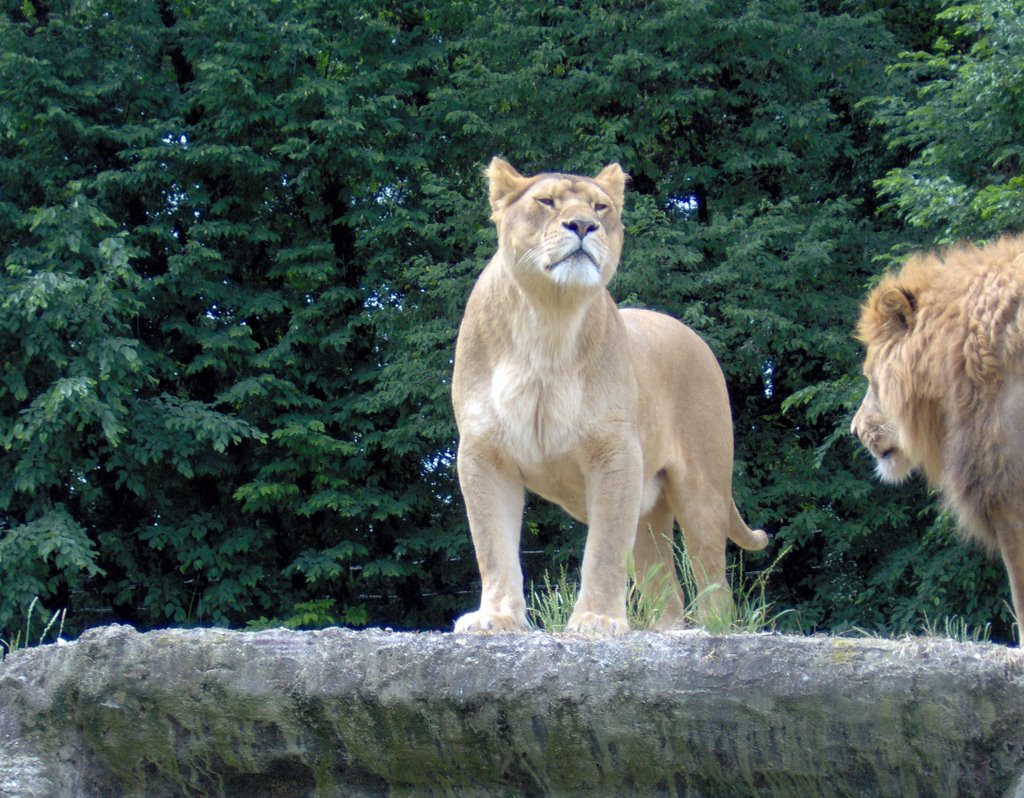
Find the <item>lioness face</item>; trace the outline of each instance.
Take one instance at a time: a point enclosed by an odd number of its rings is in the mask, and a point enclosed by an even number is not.
[[[518,278],[527,285],[554,284],[562,288],[598,288],[607,284],[616,271],[623,243],[623,229],[617,204],[596,179],[562,175],[545,175],[534,181],[519,198],[496,216],[499,236]]]
[[[851,431],[862,443],[874,458],[878,477],[884,482],[895,484],[902,482],[910,476],[916,468],[916,464],[901,445],[898,427],[889,418],[882,408],[875,380],[868,374],[868,389],[852,422]]]

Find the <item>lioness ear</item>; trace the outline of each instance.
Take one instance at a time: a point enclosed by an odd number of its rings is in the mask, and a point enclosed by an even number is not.
[[[609,195],[620,210],[623,206],[625,188],[625,184],[628,179],[628,175],[623,171],[618,163],[612,163],[604,168],[594,179]]]
[[[912,292],[901,284],[884,291],[879,298],[878,305],[878,311],[882,319],[882,323],[891,331],[900,334],[907,333],[913,326],[917,308],[917,302]]]
[[[489,194],[490,204],[493,212],[497,213],[504,209],[509,203],[509,198],[515,195],[520,190],[527,179],[517,171],[506,161],[498,157],[494,157],[487,168],[486,173],[489,180]]]

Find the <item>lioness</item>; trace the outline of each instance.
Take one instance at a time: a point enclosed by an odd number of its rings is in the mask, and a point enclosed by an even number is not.
[[[617,269],[623,240],[622,211],[626,176],[618,164],[609,165],[593,178],[549,172],[526,178],[498,157],[488,167],[490,202],[498,232],[499,248],[480,276],[468,301],[457,340],[452,387],[454,410],[460,436],[457,465],[482,581],[481,609],[458,618],[455,631],[519,631],[528,629],[518,552],[525,486],[590,525],[583,557],[581,591],[568,625],[568,631],[626,633],[627,555],[632,547],[638,575],[661,563],[657,587],[672,591],[664,625],[671,624],[684,609],[672,551],[673,519],[680,521],[700,587],[725,584],[725,548],[727,536],[746,549],[762,549],[768,541],[764,531],[751,531],[740,517],[731,496],[733,448],[731,416],[724,379],[711,350],[688,327],[665,315],[639,310],[619,311],[605,287]],[[732,606],[727,589],[703,591],[705,612]]]
[[[861,313],[856,336],[867,346],[864,370],[869,386],[850,428],[874,457],[880,479],[899,483],[920,467],[956,513],[965,534],[1000,552],[1008,573],[1017,623],[1024,622],[1024,237],[1006,237],[984,247],[964,245],[940,253],[910,257],[898,274],[888,274],[868,296]]]

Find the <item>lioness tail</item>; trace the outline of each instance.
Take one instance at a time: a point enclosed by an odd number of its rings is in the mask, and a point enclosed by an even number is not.
[[[749,528],[740,515],[738,510],[733,503],[732,514],[732,521],[729,534],[730,539],[743,549],[754,551],[763,550],[768,545],[768,536],[766,532],[760,529],[753,530]]]

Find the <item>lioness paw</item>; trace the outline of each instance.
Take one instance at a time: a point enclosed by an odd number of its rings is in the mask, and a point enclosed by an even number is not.
[[[459,633],[505,633],[528,632],[529,627],[524,617],[518,617],[511,614],[489,612],[482,610],[465,614],[456,620],[454,632]]]
[[[629,632],[629,624],[625,616],[612,616],[587,611],[583,612],[574,612],[566,626],[566,631],[592,635],[621,635]]]

